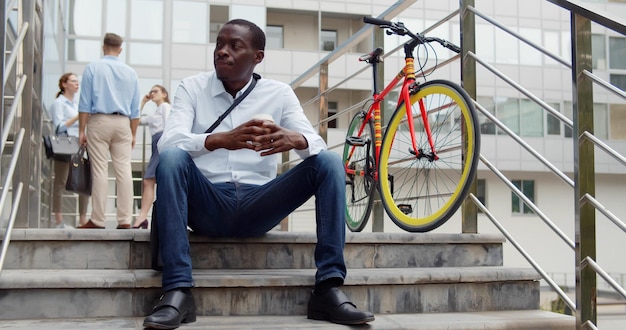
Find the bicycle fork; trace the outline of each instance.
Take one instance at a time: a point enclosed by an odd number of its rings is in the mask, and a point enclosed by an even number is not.
[[[431,162],[439,159],[439,158],[435,150],[434,142],[431,129],[428,118],[428,113],[423,98],[420,98],[418,102],[420,113],[431,151],[430,153],[425,152],[423,149],[418,147],[415,135],[415,130],[413,112],[413,106],[410,101],[410,94],[419,91],[419,85],[414,81],[411,82],[407,80],[406,84],[411,84],[410,87],[402,88],[402,98],[404,99],[408,126],[411,133],[411,137],[412,147],[408,151],[419,159],[425,158]]]

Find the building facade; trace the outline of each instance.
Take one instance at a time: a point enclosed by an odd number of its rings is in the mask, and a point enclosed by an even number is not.
[[[46,108],[53,102],[58,76],[69,70],[80,77],[85,64],[101,56],[100,44],[105,32],[114,32],[124,37],[122,59],[138,71],[141,89],[147,92],[153,84],[162,84],[173,94],[179,81],[188,76],[213,69],[212,58],[216,33],[224,23],[233,18],[245,18],[261,26],[267,34],[266,57],[256,69],[262,76],[290,83],[353,36],[364,27],[362,16],[378,16],[394,3],[382,0],[329,0],[325,1],[243,0],[71,0],[44,2],[47,21],[45,26],[44,65],[43,103]],[[572,129],[480,65],[476,70],[478,103],[571,178],[574,172],[574,141]],[[476,18],[476,54],[568,118],[573,119],[571,71],[558,61],[541,53],[482,19]],[[510,179],[570,238],[574,238],[574,190],[487,119],[481,115],[482,154]],[[481,164],[478,173],[478,197],[548,272],[569,275],[568,283],[574,279],[574,252],[544,225],[542,220],[494,174]],[[475,0],[475,8],[565,61],[571,62],[571,36],[568,12],[547,1],[537,0]],[[593,72],[622,90],[626,90],[626,37],[611,30],[593,25]],[[344,110],[371,95],[371,78],[368,70],[335,88],[328,96],[328,114],[340,113],[337,118],[328,123],[328,145],[334,146],[342,143],[353,112]],[[626,154],[626,101],[598,88],[594,93],[594,134],[622,154]],[[626,219],[623,197],[626,186],[626,168],[607,155],[597,151],[594,159],[596,172],[597,198],[619,218]],[[626,266],[620,256],[626,245],[621,232],[598,212],[597,226],[598,244],[598,260],[609,273],[626,274]],[[459,1],[415,1],[391,20],[404,22],[411,30],[421,32],[459,8]],[[375,43],[368,38],[351,47],[345,55],[330,64],[328,70],[329,85],[333,86],[364,67],[357,57],[370,51]],[[302,83],[296,90],[311,121],[320,122],[318,103],[306,103],[318,94],[319,82],[316,76]],[[459,17],[432,28],[428,33],[461,44]],[[313,216],[306,205],[289,219],[289,230],[314,230]],[[142,160],[149,158],[146,133],[140,129],[133,165],[137,177],[141,178]],[[610,13],[616,17],[626,17],[626,3],[622,1],[591,1],[598,11]],[[454,65],[442,67],[428,77],[462,81],[458,60]],[[527,266],[527,261],[509,244],[505,244],[505,259],[506,266]],[[403,65],[403,58],[393,53],[385,61],[385,81],[389,80]],[[435,232],[460,232],[460,213]],[[479,232],[498,232],[484,215],[479,214]],[[404,41],[396,36],[385,37],[384,48],[389,51]],[[434,53],[440,62],[453,56],[449,52],[437,49]],[[384,231],[401,231],[387,220]]]

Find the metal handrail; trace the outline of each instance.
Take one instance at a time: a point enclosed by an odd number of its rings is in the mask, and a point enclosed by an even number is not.
[[[586,201],[585,200],[589,202],[593,205],[595,209],[599,211],[604,215],[623,231],[626,232],[626,225],[603,205],[600,203],[593,197],[589,194],[587,193],[582,197],[583,201]]]
[[[561,238],[570,248],[575,249],[575,245],[573,241],[558,228],[533,202],[514,185],[511,182],[507,177],[493,165],[481,154],[479,157],[482,162],[497,176],[519,197],[523,200],[525,204],[526,204]]]
[[[490,120],[503,131],[529,152],[535,157],[543,164],[549,168],[563,181],[572,187],[574,187],[574,181],[568,177],[559,169],[550,162],[516,134],[498,119],[485,109],[478,103],[474,102],[476,110],[478,110],[486,117]]]
[[[582,267],[589,266],[618,292],[622,297],[626,298],[626,291],[607,273],[591,258],[588,256],[583,259]]]
[[[0,142],[0,154],[3,154],[10,131],[11,126],[17,112],[17,108],[19,103],[18,98],[23,92],[27,77],[25,74],[19,77],[17,85],[16,92],[16,96],[12,104],[4,126],[3,127],[2,136]]]
[[[584,69],[583,74],[606,89],[623,98],[624,99],[626,99],[626,92],[625,92],[597,76],[590,72]]]
[[[468,6],[468,10],[480,17],[486,21],[496,26],[502,30],[508,33],[519,40],[523,41],[524,43],[546,55],[556,61],[571,69],[571,64],[565,60],[554,54],[545,48],[535,43],[524,37],[518,33],[510,29],[503,24],[481,12],[472,6]]]
[[[25,133],[25,129],[22,127],[18,133],[9,166],[5,181],[2,186],[4,188],[0,194],[0,214],[3,209],[9,192],[8,187],[13,177],[19,156]],[[0,254],[0,272],[2,270],[12,231],[13,226],[21,198],[21,192],[23,184],[24,183],[20,182],[17,189],[14,203],[12,208],[10,221],[4,234],[4,237],[2,243],[2,250]]]
[[[28,30],[29,26],[28,22],[24,22],[22,26],[19,34],[15,42],[15,44],[6,63],[4,75],[3,80],[3,86],[6,85],[8,79],[10,75],[6,73],[11,70],[16,60],[18,52],[17,49],[22,46],[23,41]]]
[[[562,122],[571,128],[573,127],[573,121],[565,116],[535,95],[529,91],[519,84],[514,81],[496,68],[481,59],[475,54],[472,52],[468,52],[468,55],[487,69],[506,82],[521,93],[525,95],[546,110],[551,114],[556,117]]]
[[[586,131],[581,135],[581,138],[585,138],[589,140],[595,144],[593,145],[595,145],[604,151],[618,161],[623,165],[626,166],[626,157],[625,157],[621,155],[599,139],[592,134]]]
[[[576,310],[575,304],[552,279],[538,264],[530,255],[497,220],[493,215],[478,199],[474,194],[470,193],[468,197],[472,200],[477,207],[485,214],[496,227],[506,238],[522,255],[542,277],[557,293],[573,312]]]

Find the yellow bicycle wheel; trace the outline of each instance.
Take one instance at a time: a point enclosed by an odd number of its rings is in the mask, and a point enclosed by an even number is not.
[[[422,84],[410,98],[412,115],[414,126],[413,135],[409,127],[406,106],[402,103],[394,113],[385,132],[381,151],[379,169],[379,185],[382,200],[388,215],[399,227],[410,232],[425,232],[435,229],[447,221],[458,209],[467,195],[477,167],[480,141],[477,118],[473,104],[466,92],[460,86],[448,81],[435,80]],[[434,154],[429,142],[419,106],[425,107],[435,150]],[[413,146],[412,135],[415,139],[417,150]]]

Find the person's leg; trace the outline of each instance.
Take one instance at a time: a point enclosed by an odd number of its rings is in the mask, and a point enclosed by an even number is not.
[[[79,225],[83,225],[87,223],[87,218],[86,214],[88,206],[90,196],[86,195],[81,195],[80,193],[78,198],[79,204]]]
[[[137,227],[141,225],[147,218],[149,212],[151,208],[154,201],[154,197],[156,178],[143,178],[142,190],[141,207],[140,212],[133,225],[133,227]]]
[[[60,225],[63,223],[62,204],[62,199],[65,188],[68,173],[69,163],[56,160],[53,161],[54,171],[53,193],[52,202],[52,210],[55,217],[56,225]]]
[[[241,189],[245,195],[239,197],[239,211],[237,215],[238,223],[235,227],[240,231],[235,236],[259,236],[270,230],[293,211],[314,195],[316,199],[316,229],[318,242],[315,251],[315,258],[317,269],[316,278],[316,284],[327,279],[334,278],[340,279],[337,283],[342,284],[346,274],[343,252],[345,240],[345,175],[340,157],[335,153],[328,151],[324,151],[317,155],[309,157],[295,167],[268,183],[257,188]]]
[[[110,116],[99,114],[97,115],[92,115],[87,123],[87,131],[86,129],[88,154],[91,163],[92,181],[92,192],[91,196],[92,206],[91,220],[95,226],[105,227],[105,215],[108,187],[108,168],[109,148],[112,124],[110,122]]]
[[[188,224],[192,229],[203,228],[196,233],[207,236],[223,236],[227,235],[228,218],[232,218],[236,205],[233,193],[226,190],[233,188],[233,184],[211,184],[198,169],[192,159],[187,152],[174,147],[166,150],[160,155],[160,160],[156,173],[159,187],[156,191],[157,197],[154,205],[157,216],[153,221],[157,220],[159,243],[159,252],[163,261],[162,288],[166,291],[178,288],[193,287],[192,268],[187,229]]]
[[[134,228],[139,228],[143,223],[147,221],[147,217],[154,201],[156,180],[156,170],[159,160],[159,154],[157,146],[159,140],[162,134],[162,132],[153,135],[151,145],[151,156],[144,173],[142,187],[142,195],[140,212],[133,225]]]
[[[109,116],[113,117],[111,121],[115,126],[110,128],[111,139],[110,150],[112,164],[116,180],[117,206],[117,219],[118,225],[130,225],[131,221],[133,205],[133,187],[131,161],[132,141],[132,134],[129,122],[129,118],[122,116]]]

